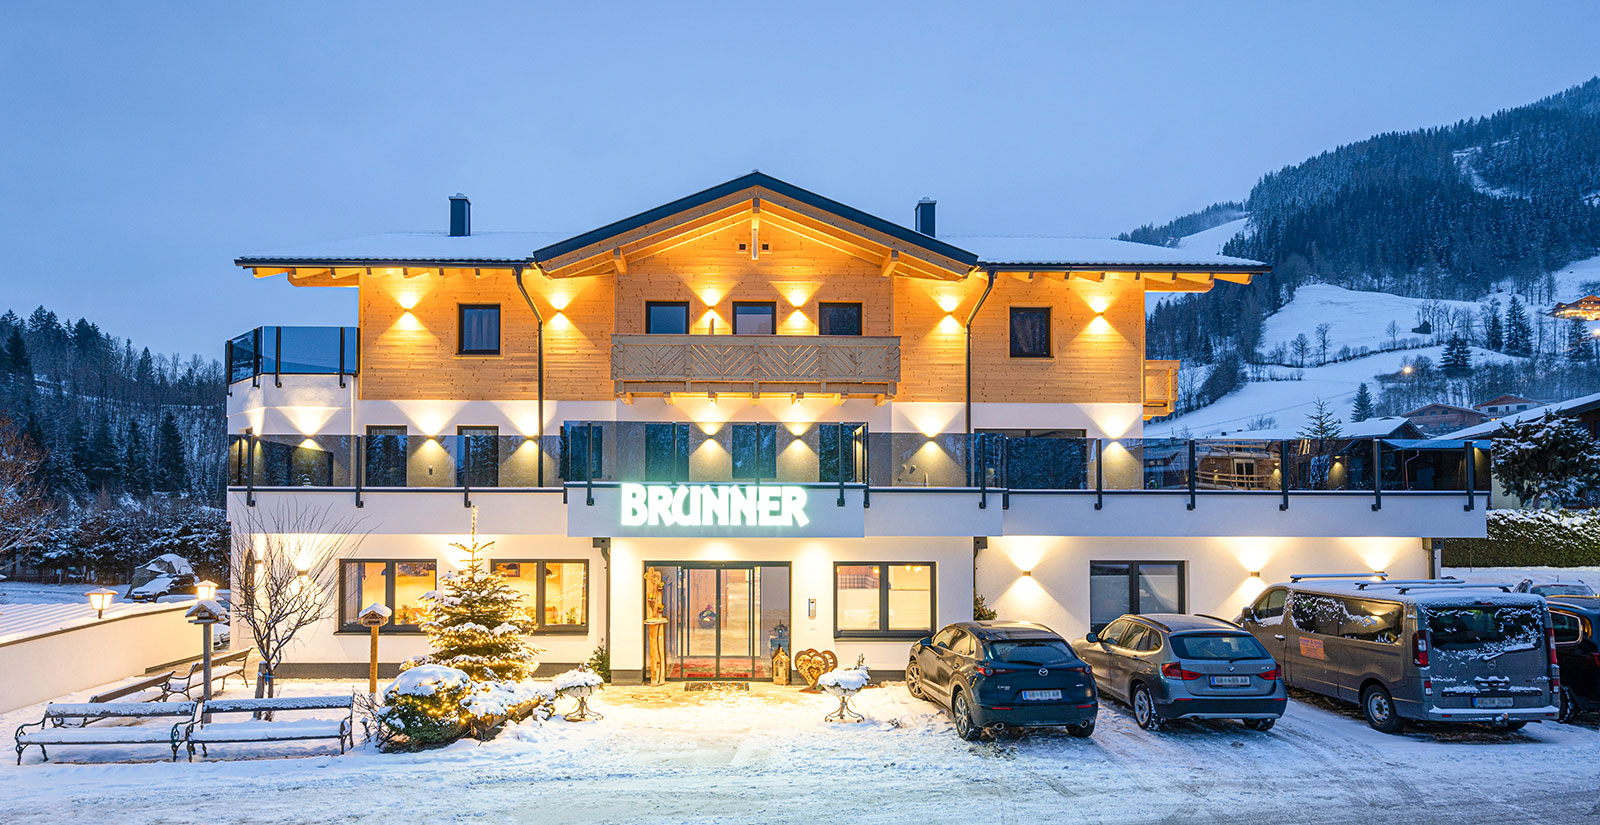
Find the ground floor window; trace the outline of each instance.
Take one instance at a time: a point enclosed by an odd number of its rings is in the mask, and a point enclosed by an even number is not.
[[[835,563],[835,636],[839,638],[858,637],[916,638],[932,632],[935,612],[934,564],[924,563]]]
[[[1090,566],[1090,627],[1097,632],[1122,614],[1163,613],[1186,613],[1186,564],[1182,562],[1119,561],[1115,562],[1091,561]]]
[[[436,588],[436,562],[431,560],[362,560],[342,560],[340,582],[340,622],[342,629],[349,631],[365,631],[358,619],[359,612],[373,604],[383,604],[393,612],[390,622],[381,629],[386,632],[419,632],[419,625],[424,619],[421,597]]]
[[[588,562],[581,560],[496,560],[491,562],[493,571],[506,579],[507,583],[523,596],[522,606],[531,615],[539,633],[587,633],[587,598]]]

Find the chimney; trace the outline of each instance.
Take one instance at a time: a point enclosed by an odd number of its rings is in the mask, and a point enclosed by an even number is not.
[[[935,215],[936,201],[925,196],[915,206],[915,231],[931,237],[935,236]]]
[[[470,201],[464,194],[458,193],[449,198],[450,204],[450,226],[449,235],[454,237],[470,236]]]

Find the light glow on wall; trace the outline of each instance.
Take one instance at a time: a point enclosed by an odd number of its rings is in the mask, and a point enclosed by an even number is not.
[[[308,436],[318,434],[325,425],[343,408],[331,407],[320,407],[295,406],[280,408],[290,423],[300,434]],[[255,431],[260,432],[259,428]]]

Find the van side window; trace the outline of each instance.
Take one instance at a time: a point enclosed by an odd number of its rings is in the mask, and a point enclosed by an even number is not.
[[[1399,644],[1402,633],[1403,608],[1401,604],[1355,599],[1333,599],[1341,609],[1339,617],[1339,635],[1344,638],[1388,644]]]
[[[1553,610],[1551,614],[1555,642],[1559,645],[1564,644],[1573,644],[1582,640],[1582,628],[1581,619],[1577,616]]]
[[[1288,603],[1291,619],[1296,629],[1305,633],[1318,633],[1317,626],[1316,596],[1297,593]]]
[[[1262,595],[1255,604],[1252,609],[1256,619],[1266,619],[1282,616],[1287,592],[1282,589],[1273,589]]]

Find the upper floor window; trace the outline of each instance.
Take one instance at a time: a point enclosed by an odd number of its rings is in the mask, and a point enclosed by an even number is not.
[[[776,306],[774,302],[733,302],[733,334],[740,335],[772,334],[776,333]]]
[[[365,457],[365,485],[372,487],[407,487],[407,432],[405,426],[368,426],[366,430]]]
[[[777,426],[773,424],[735,424],[730,426],[730,438],[732,477],[739,480],[752,479],[775,479],[777,475]]]
[[[1010,356],[1016,358],[1046,358],[1051,357],[1050,309],[1046,307],[1011,307],[1010,312]]]
[[[498,428],[491,426],[458,426],[459,446],[457,454],[457,481],[460,486],[473,487],[498,487],[499,480]]]
[[[684,301],[651,301],[646,303],[645,332],[651,334],[687,334],[689,330],[689,304]]]
[[[841,335],[858,336],[862,335],[862,303],[821,302],[818,306],[818,326],[820,335]]]
[[[492,304],[463,304],[459,306],[460,316],[460,331],[458,353],[474,355],[495,355],[500,353],[500,306]]]

